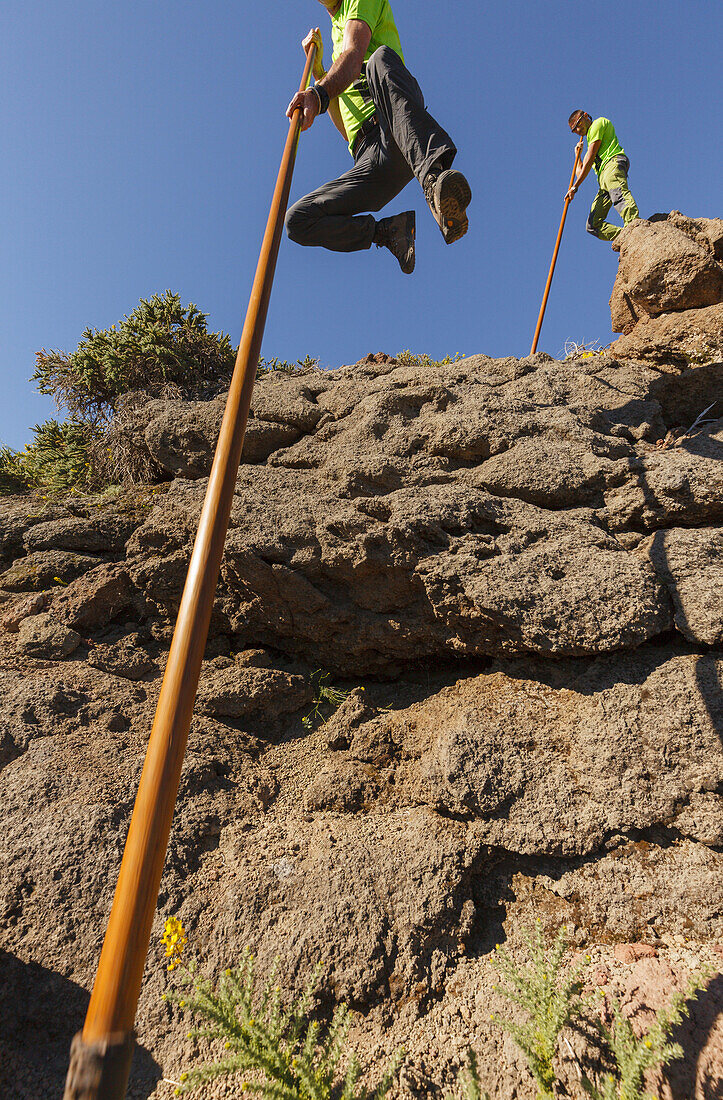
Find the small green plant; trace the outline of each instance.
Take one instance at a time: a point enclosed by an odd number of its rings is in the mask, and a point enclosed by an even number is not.
[[[351,692],[336,688],[330,683],[331,673],[318,668],[312,674],[311,679],[314,690],[314,705],[307,715],[302,718],[302,725],[307,729],[312,729],[316,723],[325,723],[331,715],[349,696]],[[364,690],[363,685],[360,690]]]
[[[289,374],[300,374],[307,373],[317,368],[320,360],[307,355],[303,360],[298,359],[293,364],[285,360],[280,360],[275,357],[267,361],[262,356],[259,360],[256,377],[260,378],[271,373],[277,372]]]
[[[410,350],[406,349],[398,353],[395,357],[398,363],[403,366],[432,367],[451,364],[459,361],[465,358],[464,354],[457,352],[453,357],[447,356],[440,360],[434,360],[429,356],[425,354],[413,354]]]
[[[482,1091],[476,1055],[473,1049],[469,1048],[467,1054],[467,1065],[460,1073],[458,1079],[458,1085],[461,1090],[463,1100],[489,1100],[489,1094]],[[444,1100],[457,1100],[454,1093],[447,1092]]]
[[[562,962],[568,946],[566,928],[562,927],[550,948],[545,944],[539,919],[531,931],[526,930],[523,934],[530,956],[528,965],[518,965],[504,948],[497,946],[493,963],[510,986],[499,989],[507,999],[525,1010],[529,1017],[522,1025],[495,1016],[491,1017],[511,1035],[524,1054],[537,1085],[537,1100],[551,1100],[556,1076],[552,1064],[560,1031],[582,1011],[580,972],[582,967],[573,968],[567,975],[563,974]]]
[[[579,343],[573,340],[567,340],[564,346],[564,361],[570,361],[578,358],[585,359],[605,354],[608,350],[608,346],[598,346],[600,341],[596,340]]]
[[[708,980],[709,974],[703,972],[692,977],[684,993],[675,995],[667,1008],[659,1010],[652,1025],[639,1039],[633,1030],[630,1020],[623,1016],[618,1000],[612,999],[613,1026],[609,1028],[599,1020],[593,1021],[605,1044],[612,1053],[617,1073],[604,1076],[599,1087],[583,1076],[580,1083],[587,1094],[595,1100],[657,1100],[652,1094],[642,1091],[645,1073],[682,1057],[684,1052],[680,1044],[669,1042],[670,1031],[688,1015],[690,1010],[688,1002],[695,999]]]
[[[167,923],[163,941],[174,967],[181,965],[180,988],[163,996],[204,1021],[204,1025],[189,1031],[189,1037],[223,1042],[224,1057],[182,1073],[176,1094],[188,1092],[212,1080],[238,1073],[246,1074],[241,1091],[255,1092],[267,1100],[364,1100],[371,1095],[378,1100],[387,1094],[402,1062],[402,1051],[398,1052],[373,1094],[358,1082],[362,1071],[356,1054],[346,1046],[351,1013],[345,1005],[338,1006],[327,1028],[310,1016],[322,966],[317,967],[303,994],[284,1006],[277,980],[278,963],[259,994],[255,988],[253,955],[246,948],[239,967],[226,970],[216,985],[198,976],[194,966],[186,967],[179,961],[185,936],[181,922]]]
[[[192,304],[182,306],[179,294],[167,292],[142,300],[130,314],[107,330],[86,329],[75,352],[45,351],[38,352],[34,377],[39,392],[53,397],[59,409],[65,409],[72,419],[94,424],[107,421],[120,394],[161,384],[174,383],[194,396],[228,381],[233,364],[234,356],[227,334],[207,332],[207,316]]]

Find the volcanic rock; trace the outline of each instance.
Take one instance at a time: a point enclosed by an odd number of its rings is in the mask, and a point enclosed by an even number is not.
[[[686,1056],[645,1085],[663,1098],[709,1100],[723,1078],[719,947],[723,934],[723,419],[722,224],[675,213],[621,233],[617,301],[630,303],[632,330],[601,355],[557,361],[542,353],[520,360],[479,355],[449,363],[378,354],[337,370],[265,375],[257,381],[136,1021],[139,1044],[128,1093],[132,1100],[162,1100],[188,1064],[205,1055],[162,995],[171,980],[159,939],[166,916],[180,917],[202,974],[216,975],[251,947],[262,981],[279,958],[283,993],[303,989],[321,959],[320,1013],[344,999],[359,1011],[350,1033],[375,1083],[392,1051],[403,1043],[409,1054],[394,1096],[432,1098],[454,1088],[469,1045],[477,1051],[483,1086],[496,1095],[530,1100],[536,1090],[520,1052],[490,1016],[509,1013],[493,963],[495,942],[523,957],[523,929],[536,922],[549,939],[565,922],[588,985],[603,987],[602,1014],[619,998],[638,1032],[701,965],[714,970],[677,1039]],[[0,514],[0,797],[4,819],[0,855],[0,1057],[5,1091],[20,1100],[61,1094],[71,1034],[82,1026],[213,455],[223,401],[131,401],[111,438],[167,482],[35,508],[28,498],[7,499]],[[571,1030],[557,1065],[562,1091],[579,1092],[576,1066],[590,1057],[585,1034]],[[237,1077],[220,1088],[229,1097],[243,1094]]]
[[[719,303],[723,298],[723,266],[719,261],[720,242],[723,237],[723,224],[720,219],[691,221],[673,213],[670,219],[651,222],[639,220],[624,229],[614,241],[615,249],[620,255],[620,264],[611,301],[613,330],[626,332],[644,315],[651,317],[667,312],[695,309]],[[707,223],[705,233],[702,229],[703,221]]]

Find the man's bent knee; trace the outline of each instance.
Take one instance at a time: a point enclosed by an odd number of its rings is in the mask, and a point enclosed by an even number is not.
[[[591,213],[587,220],[586,227],[587,232],[591,234],[596,237],[600,237],[599,231],[599,227],[594,220]]]
[[[382,45],[376,49],[366,63],[367,79],[374,78],[378,79],[382,77],[393,67],[398,64],[403,64],[400,57],[393,49],[386,45]]]
[[[313,221],[308,208],[304,205],[304,201],[300,200],[287,212],[285,220],[285,226],[288,237],[293,243],[304,244],[309,229]]]
[[[609,194],[613,205],[618,212],[621,212],[624,205],[623,192],[623,188],[618,186],[610,190]]]

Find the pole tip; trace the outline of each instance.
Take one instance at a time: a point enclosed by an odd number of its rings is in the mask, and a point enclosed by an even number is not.
[[[110,1035],[107,1040],[86,1044],[80,1031],[72,1039],[70,1059],[63,1100],[124,1100],[126,1093],[135,1040],[133,1033]]]

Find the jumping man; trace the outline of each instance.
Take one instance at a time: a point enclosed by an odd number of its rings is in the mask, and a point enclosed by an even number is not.
[[[298,107],[303,111],[301,130],[309,129],[317,115],[328,112],[334,124],[347,142],[355,167],[298,201],[287,213],[286,226],[289,237],[298,244],[345,252],[367,249],[373,244],[386,248],[396,257],[404,274],[413,272],[415,260],[415,216],[413,210],[378,220],[366,211],[379,211],[416,176],[447,244],[463,237],[469,227],[466,211],[472,192],[463,174],[451,168],[456,152],[455,144],[426,110],[421,89],[405,64],[389,0],[320,0],[330,15],[334,48],[331,69],[324,71],[320,28],[312,29],[301,44],[306,52],[314,42],[317,48],[313,71],[315,85],[295,95],[287,111],[289,118]]]
[[[587,223],[587,231],[603,240],[612,241],[619,233],[622,227],[609,223],[605,219],[613,204],[626,225],[639,216],[638,208],[627,184],[629,160],[619,142],[613,125],[609,119],[602,117],[592,120],[591,115],[578,108],[570,116],[568,121],[571,132],[581,136],[575,151],[583,152],[583,140],[586,135],[588,146],[587,153],[579,167],[575,181],[565,196],[571,200],[594,164],[599,184],[599,190],[593,202]]]

